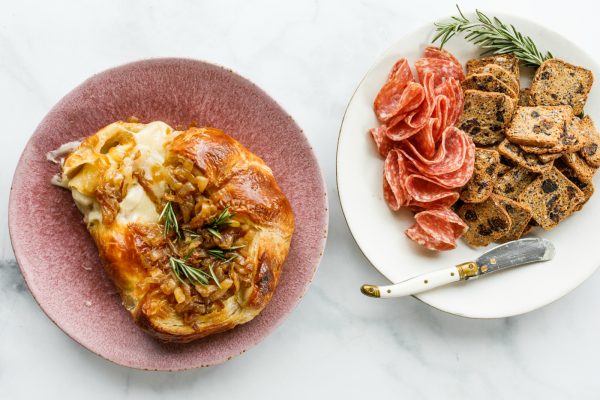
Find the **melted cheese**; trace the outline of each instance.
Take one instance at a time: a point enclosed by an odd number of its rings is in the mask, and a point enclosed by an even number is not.
[[[152,190],[157,197],[162,197],[166,188],[166,183],[152,172],[162,169],[166,154],[165,145],[172,130],[170,126],[161,121],[157,121],[148,124],[141,130],[135,133],[136,149],[140,154],[133,159],[133,163],[136,168],[143,170],[145,176],[152,184]],[[159,218],[155,205],[147,195],[142,187],[135,180],[128,188],[127,194],[120,204],[120,210],[117,216],[117,221],[122,223],[135,222],[158,222]]]
[[[153,183],[152,187],[153,191],[157,197],[162,197],[166,188],[166,183],[158,178],[155,172],[161,170],[165,159],[165,145],[172,130],[170,126],[161,121],[157,121],[146,125],[145,128],[135,134],[136,148],[141,154],[134,161],[136,167],[143,170],[147,179]]]
[[[77,189],[73,188],[72,191],[72,195],[77,207],[84,216],[84,222],[89,225],[95,222],[101,222],[102,218],[101,212],[97,201],[93,198],[85,195],[78,191]]]
[[[167,186],[162,177],[162,172],[166,154],[165,144],[172,139],[172,128],[163,122],[157,121],[143,126],[139,129],[132,130],[120,123],[112,124],[102,130],[97,134],[101,139],[98,144],[86,150],[88,155],[80,170],[69,178],[64,174],[58,179],[54,179],[55,183],[70,188],[75,203],[84,216],[84,220],[88,225],[97,221],[102,221],[99,203],[92,195],[95,191],[97,184],[107,178],[115,180],[115,185],[119,185],[121,181],[126,186],[124,199],[122,199],[116,221],[122,224],[133,222],[151,223],[159,221],[159,215],[153,202],[142,187],[132,175],[133,170],[140,170],[144,172],[145,179],[149,182],[153,193],[158,199],[163,196]],[[101,149],[112,140],[116,140],[113,146],[104,151]],[[109,169],[99,170],[96,164],[99,161]],[[119,135],[127,135],[127,142],[121,141]],[[136,143],[132,146],[131,136]],[[99,179],[102,173],[104,179]]]
[[[129,187],[127,194],[120,204],[120,209],[117,215],[117,221],[124,224],[131,222],[142,222],[147,223],[158,222],[159,218],[159,214],[157,213],[155,204],[149,198],[142,187],[136,182]]]
[[[153,165],[161,165],[164,163],[165,155],[165,144],[168,137],[167,135],[171,132],[171,128],[163,122],[158,121],[148,124],[141,130],[134,135],[136,143],[136,148],[142,155],[135,160],[136,164],[146,172],[148,176],[151,176],[151,169]]]

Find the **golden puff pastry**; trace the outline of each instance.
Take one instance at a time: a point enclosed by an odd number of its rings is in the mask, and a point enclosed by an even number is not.
[[[294,230],[294,217],[289,203],[265,162],[222,131],[212,128],[191,128],[185,131],[175,131],[165,123],[157,121],[148,124],[117,122],[109,125],[83,141],[62,161],[62,170],[54,182],[69,189],[97,246],[107,272],[119,291],[124,305],[138,325],[157,338],[171,342],[188,342],[248,322],[260,313],[271,299],[278,282]]]

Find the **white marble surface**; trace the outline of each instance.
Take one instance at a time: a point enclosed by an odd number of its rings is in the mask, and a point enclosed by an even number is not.
[[[594,399],[600,396],[597,362],[600,352],[600,290],[600,275],[596,274],[574,292],[551,305],[527,315],[501,320],[470,320],[445,314],[410,298],[381,302],[363,297],[357,290],[360,284],[382,279],[360,255],[344,222],[335,191],[335,148],[339,123],[350,95],[375,58],[402,34],[422,24],[454,12],[453,2],[431,1],[298,1],[294,2],[140,1],[0,1],[0,108],[4,126],[0,135],[0,207],[6,211],[11,178],[18,158],[28,138],[47,111],[62,96],[92,73],[129,61],[158,56],[179,56],[203,59],[228,66],[260,85],[292,114],[313,143],[325,175],[330,195],[331,222],[327,251],[314,282],[301,304],[276,332],[250,351],[218,367],[177,373],[153,373],[131,370],[109,363],[76,344],[51,323],[31,297],[15,264],[8,237],[5,211],[0,216],[0,398],[168,398],[175,396],[225,398],[357,398],[363,395],[423,399],[459,398],[514,399]],[[462,8],[502,9],[547,24],[600,57],[598,9],[593,2],[571,1],[560,6],[514,0],[505,0],[501,3],[462,1]]]

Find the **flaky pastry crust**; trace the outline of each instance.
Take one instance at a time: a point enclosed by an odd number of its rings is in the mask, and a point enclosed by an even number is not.
[[[86,217],[88,228],[97,246],[107,273],[120,292],[124,305],[131,314],[136,324],[157,338],[171,342],[186,342],[230,329],[251,320],[261,312],[273,296],[289,249],[294,227],[294,219],[290,203],[280,189],[269,167],[257,156],[231,137],[216,128],[191,128],[184,131],[175,131],[165,125],[163,136],[164,165],[171,159],[193,163],[193,170],[207,183],[201,194],[218,210],[228,209],[250,232],[242,250],[247,271],[245,282],[238,282],[233,267],[224,266],[223,271],[231,270],[227,278],[234,282],[219,301],[219,307],[208,307],[210,312],[186,314],[179,311],[172,289],[161,284],[174,282],[181,287],[186,286],[173,277],[165,257],[155,256],[151,264],[148,257],[158,250],[166,251],[169,238],[163,236],[163,223],[156,218],[171,190],[167,184],[157,183],[163,171],[159,166],[136,172],[135,165],[140,164],[140,157],[147,157],[143,151],[136,153],[137,135],[150,125],[117,121],[83,141],[79,147],[65,159],[63,167],[63,184],[74,192],[76,202]],[[137,178],[155,207],[145,216],[124,216],[123,203]],[[200,298],[193,285],[189,285],[185,293],[190,291]],[[193,220],[194,214],[185,218]]]

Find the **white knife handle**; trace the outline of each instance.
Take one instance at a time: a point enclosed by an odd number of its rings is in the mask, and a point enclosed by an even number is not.
[[[361,290],[364,294],[372,297],[389,298],[400,297],[420,293],[441,286],[461,280],[461,276],[458,267],[450,267],[445,269],[436,271],[418,276],[395,284],[384,286],[363,285]]]

